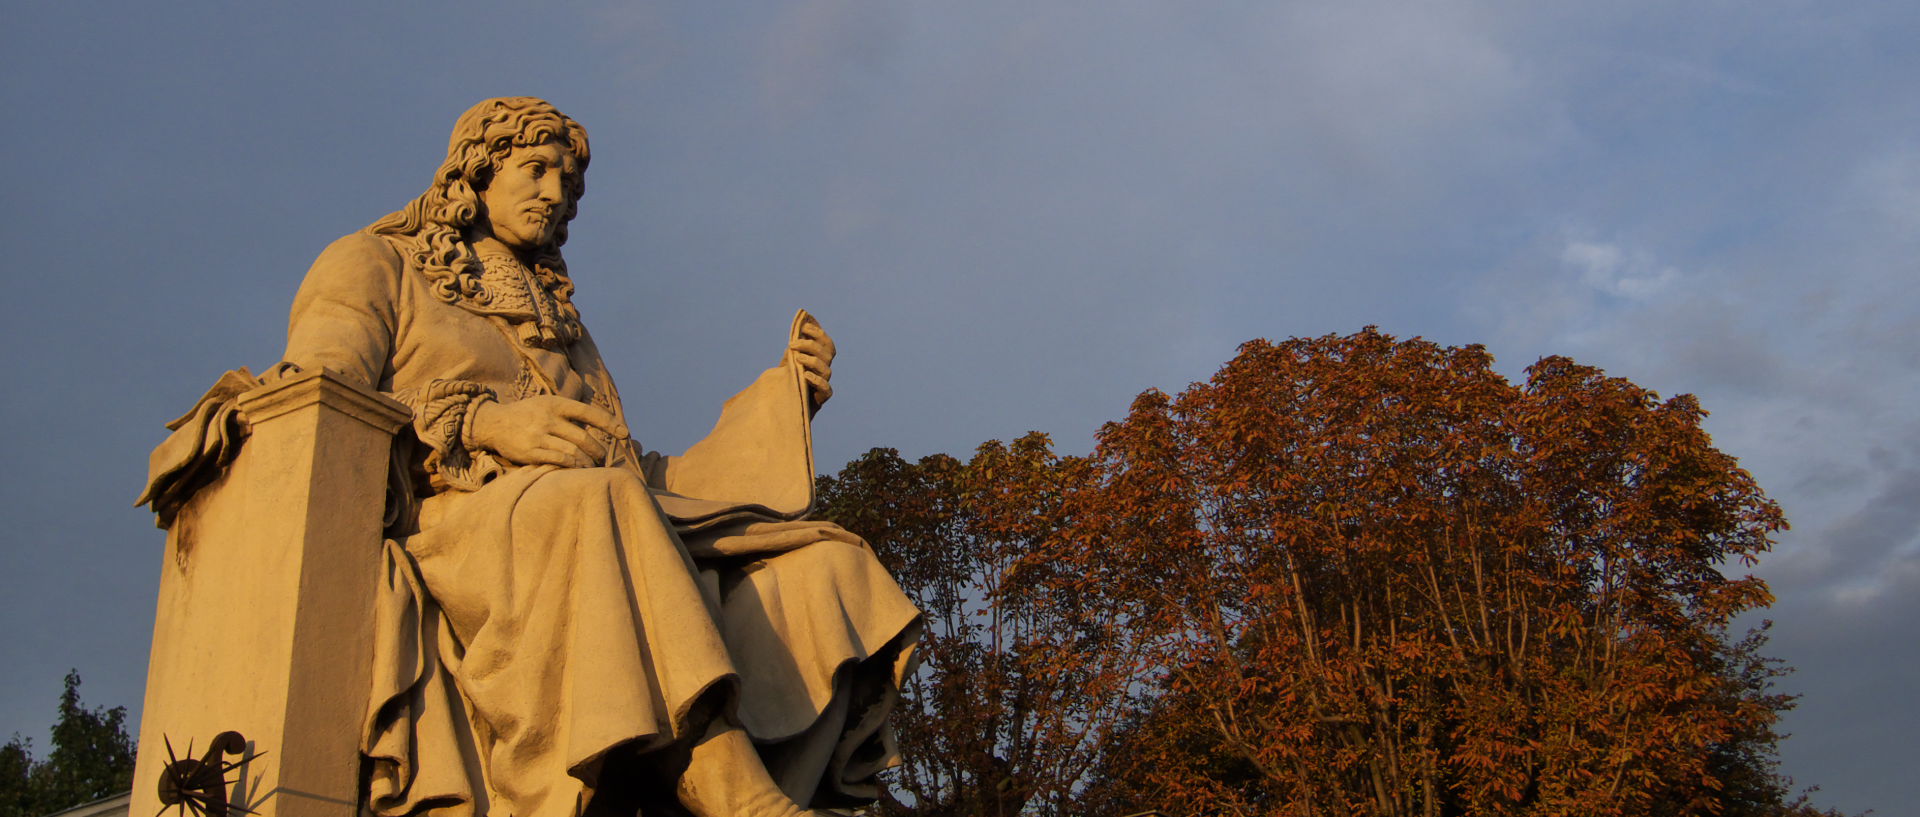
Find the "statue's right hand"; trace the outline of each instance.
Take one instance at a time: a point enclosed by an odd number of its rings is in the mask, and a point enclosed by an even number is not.
[[[524,465],[548,464],[569,467],[592,467],[605,461],[606,447],[587,431],[589,427],[598,429],[616,440],[628,438],[630,432],[613,414],[599,407],[558,396],[543,395],[505,403],[484,400],[472,406],[471,442],[515,464]]]

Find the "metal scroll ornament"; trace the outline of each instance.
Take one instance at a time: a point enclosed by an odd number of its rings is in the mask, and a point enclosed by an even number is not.
[[[188,746],[186,758],[176,758],[170,740],[163,736],[170,759],[161,772],[157,792],[163,807],[154,817],[165,813],[168,809],[178,807],[181,817],[228,817],[231,810],[251,814],[256,812],[243,806],[229,803],[227,795],[228,786],[235,781],[226,779],[226,773],[240,768],[260,754],[247,755],[236,761],[225,761],[223,755],[244,755],[247,741],[238,731],[227,731],[216,735],[201,758],[192,758],[192,745]]]

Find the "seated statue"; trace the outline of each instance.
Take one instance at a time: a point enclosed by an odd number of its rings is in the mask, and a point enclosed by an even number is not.
[[[365,806],[385,817],[427,812],[553,817],[595,814],[793,815],[872,802],[876,773],[897,760],[886,720],[917,639],[920,615],[857,535],[805,516],[812,503],[810,416],[829,396],[834,343],[810,315],[797,316],[780,363],[727,403],[714,433],[679,458],[642,450],[630,436],[621,398],[572,300],[575,289],[560,251],[583,190],[590,149],[582,126],[537,98],[482,101],[460,117],[430,189],[403,208],[326,247],[307,274],[293,305],[282,370],[329,370],[369,386],[412,409],[412,422],[396,441],[371,706],[362,745],[369,767]]]

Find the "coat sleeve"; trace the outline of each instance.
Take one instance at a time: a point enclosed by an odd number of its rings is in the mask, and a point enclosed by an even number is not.
[[[392,396],[413,410],[413,431],[428,450],[424,465],[428,474],[454,488],[473,490],[499,473],[502,467],[487,453],[467,449],[472,405],[477,401],[495,399],[494,392],[480,384],[461,380],[433,380],[417,387],[395,390],[391,382],[393,352],[402,318],[401,290],[406,267],[398,252],[385,240],[364,231],[340,238],[322,252],[312,266],[293,301],[285,360],[304,369],[327,368]]]
[[[390,361],[398,328],[400,275],[405,268],[398,254],[384,239],[362,232],[343,237],[326,248],[312,265],[297,293],[291,310],[287,349],[282,359],[307,370],[328,368],[372,388],[381,388],[390,374]]]

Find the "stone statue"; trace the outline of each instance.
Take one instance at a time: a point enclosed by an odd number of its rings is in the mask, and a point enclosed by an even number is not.
[[[910,663],[920,616],[860,538],[832,524],[805,518],[812,503],[811,414],[830,397],[834,343],[810,315],[797,315],[780,363],[727,403],[713,433],[680,457],[642,450],[630,435],[623,404],[573,301],[574,285],[560,250],[582,194],[590,153],[582,126],[537,98],[482,101],[460,117],[433,185],[405,207],[330,245],[313,264],[294,302],[284,363],[272,373],[330,371],[394,399],[412,414],[396,441],[387,497],[385,574],[375,607],[373,686],[360,746],[368,768],[363,806],[384,817],[428,811],[527,817],[621,814],[792,815],[871,802],[877,773],[897,759],[886,719]],[[188,492],[157,477],[149,499]],[[199,416],[219,417],[211,393]]]

